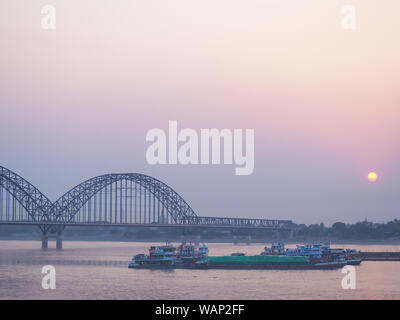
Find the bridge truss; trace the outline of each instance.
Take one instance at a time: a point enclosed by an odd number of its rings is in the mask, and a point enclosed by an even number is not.
[[[66,226],[168,226],[219,228],[263,228],[277,230],[290,230],[291,221],[285,220],[209,217],[197,216],[188,203],[173,189],[161,181],[147,175],[135,173],[115,174],[105,174],[85,181],[71,189],[53,203],[30,183],[12,171],[0,166],[0,224],[31,225],[38,225],[43,232],[44,238],[53,234],[60,237]]]

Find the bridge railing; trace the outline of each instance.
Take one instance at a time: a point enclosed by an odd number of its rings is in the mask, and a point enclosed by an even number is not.
[[[237,227],[259,227],[279,229],[282,228],[282,229],[287,228],[292,224],[292,220],[275,220],[269,219],[247,218],[242,218],[220,217],[212,217],[198,216],[196,217],[192,217],[189,219],[182,220],[177,224],[202,225],[213,225]]]

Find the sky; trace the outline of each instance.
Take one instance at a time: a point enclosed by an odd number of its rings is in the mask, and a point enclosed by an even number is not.
[[[53,200],[84,180],[104,173],[137,172],[154,176],[174,188],[192,207],[198,215],[288,219],[298,223],[324,223],[329,225],[337,221],[352,223],[363,220],[386,222],[400,216],[400,43],[399,0],[352,0],[356,10],[356,30],[344,30],[341,25],[343,1],[297,0],[290,1],[274,0],[171,0],[127,1],[84,0],[78,1],[2,0],[0,6],[0,164],[18,173],[36,186]],[[255,129],[255,170],[250,176],[234,176],[234,165],[149,165],[146,161],[146,134],[152,127],[167,130],[169,120],[177,120],[179,128]],[[48,4],[56,7],[56,30],[43,30],[41,8]],[[369,171],[377,172],[379,179],[372,183],[366,179]]]

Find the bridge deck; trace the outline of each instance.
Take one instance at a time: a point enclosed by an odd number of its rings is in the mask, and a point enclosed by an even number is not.
[[[197,221],[183,221],[180,223],[168,223],[170,224],[162,223],[111,223],[99,221],[89,222],[69,222],[23,221],[0,221],[0,225],[18,225],[47,226],[76,226],[85,227],[89,226],[104,227],[180,227],[213,228],[246,229],[261,229],[284,230],[291,230],[290,223],[292,221],[284,220],[248,219],[240,218],[198,217]]]

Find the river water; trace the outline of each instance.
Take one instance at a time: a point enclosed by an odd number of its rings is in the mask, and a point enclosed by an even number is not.
[[[127,269],[127,266],[133,255],[147,252],[149,246],[156,243],[122,242],[97,242],[63,241],[64,250],[56,251],[53,247],[55,243],[49,243],[50,247],[47,251],[40,250],[40,241],[0,241],[0,299],[400,299],[400,262],[372,262],[364,261],[361,265],[356,267],[356,289],[342,289],[342,280],[345,275],[339,270],[309,270],[305,271],[285,270],[146,270]],[[222,255],[234,252],[245,252],[249,254],[259,254],[263,248],[262,244],[239,245],[216,243],[208,243],[211,255]],[[54,265],[56,272],[56,290],[46,290],[42,288],[42,267],[47,264]],[[400,246],[368,245],[340,245],[339,247],[347,247],[365,251],[400,251]]]

